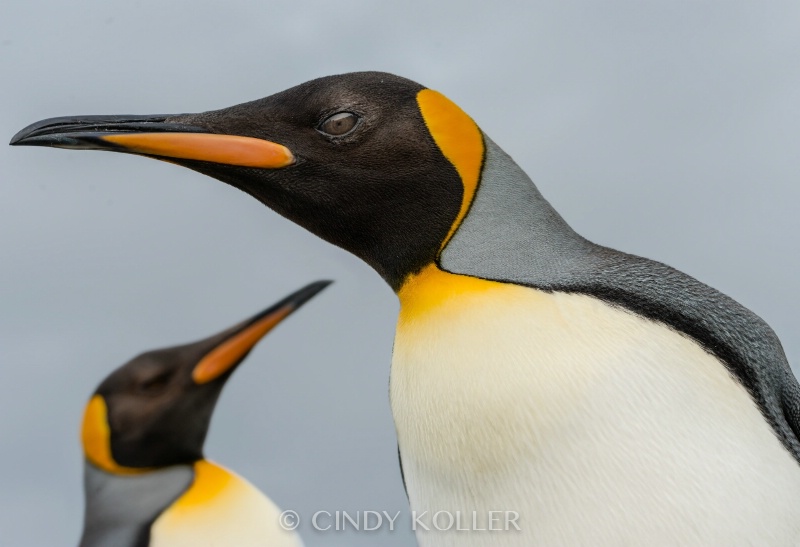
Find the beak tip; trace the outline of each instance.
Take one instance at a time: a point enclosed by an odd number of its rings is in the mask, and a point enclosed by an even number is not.
[[[53,121],[59,122],[62,118],[49,118],[51,119],[41,120],[28,125],[17,132],[10,140],[9,145],[13,146],[20,145],[30,145],[43,144],[41,143],[37,143],[35,139],[28,139],[32,136],[40,129],[49,125]]]
[[[15,134],[11,139],[9,143],[10,146],[22,145],[27,132],[23,129]]]
[[[327,287],[334,282],[331,280],[319,280],[309,284],[295,293],[295,294],[289,297],[294,308],[296,309],[303,305]]]
[[[318,280],[308,285],[303,289],[301,289],[304,302],[317,294],[333,283],[333,280]]]
[[[268,313],[270,310],[279,309],[289,305],[293,312],[298,309],[314,297],[320,292],[334,282],[331,280],[319,280],[309,284],[293,293],[281,301],[262,313]]]

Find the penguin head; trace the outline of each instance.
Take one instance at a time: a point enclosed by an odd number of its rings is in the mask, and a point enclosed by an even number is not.
[[[331,282],[321,281],[307,286],[253,317],[224,331],[194,343],[143,353],[115,370],[98,386],[85,409],[81,435],[84,453],[88,461],[106,471],[118,474],[135,473],[171,465],[191,463],[203,457],[202,449],[216,402],[226,381],[262,337],[295,310],[327,286]]]
[[[19,131],[10,144],[128,152],[167,160],[207,174],[247,192],[282,215],[365,260],[397,290],[406,277],[434,261],[465,214],[475,192],[484,155],[483,133],[461,109],[442,95],[409,80],[385,73],[361,72],[316,79],[265,98],[216,111],[172,116],[90,116],[48,119]]]

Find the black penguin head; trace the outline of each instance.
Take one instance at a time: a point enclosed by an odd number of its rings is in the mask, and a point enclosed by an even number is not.
[[[247,192],[281,214],[323,238],[354,253],[372,266],[397,290],[405,278],[433,261],[465,213],[473,196],[483,157],[483,136],[472,120],[444,96],[406,79],[385,73],[365,72],[320,78],[257,101],[205,113],[173,116],[96,116],[48,119],[29,126],[14,137],[11,144],[109,150],[165,158],[228,183]]]
[[[96,466],[113,473],[132,473],[153,468],[192,462],[202,458],[202,449],[216,401],[226,381],[260,339],[282,320],[328,285],[326,280],[309,285],[248,320],[213,336],[190,344],[147,352],[133,359],[110,374],[97,388],[85,411],[82,430],[82,440],[86,458]]]

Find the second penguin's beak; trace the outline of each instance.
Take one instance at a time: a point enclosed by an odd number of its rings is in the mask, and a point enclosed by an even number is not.
[[[215,380],[236,367],[262,338],[283,320],[331,283],[331,281],[317,281],[299,290],[248,320],[214,337],[219,339],[194,367],[192,371],[192,380],[197,384],[204,384]]]

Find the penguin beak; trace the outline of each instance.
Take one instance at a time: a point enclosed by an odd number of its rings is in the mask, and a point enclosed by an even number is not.
[[[209,350],[195,366],[192,372],[192,379],[197,385],[205,384],[219,378],[236,367],[262,338],[284,319],[333,282],[325,280],[313,283],[299,290],[248,320],[234,327],[220,336],[220,340]]]
[[[211,133],[206,129],[188,124],[169,121],[178,116],[162,115],[146,116],[87,116],[50,118],[30,125],[19,132],[12,139],[10,145],[29,146],[44,146],[71,149],[116,151],[169,160],[191,160],[246,167],[272,169],[287,167],[295,162],[294,154],[285,146],[265,140],[251,137]]]

